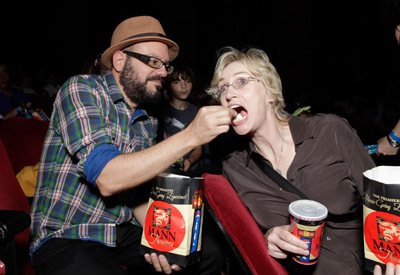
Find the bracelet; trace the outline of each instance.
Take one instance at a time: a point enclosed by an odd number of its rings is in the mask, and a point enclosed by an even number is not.
[[[389,143],[391,147],[395,148],[400,147],[400,143],[390,137],[390,135],[388,135],[386,136]]]
[[[392,130],[389,135],[390,135],[390,137],[394,140],[398,142],[400,142],[400,137],[397,136],[393,130]]]

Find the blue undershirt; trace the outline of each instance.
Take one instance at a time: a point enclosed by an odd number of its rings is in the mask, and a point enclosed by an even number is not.
[[[118,148],[110,144],[101,144],[96,146],[90,154],[87,159],[84,168],[84,172],[89,182],[95,185],[95,182],[103,169],[109,161],[121,154]]]

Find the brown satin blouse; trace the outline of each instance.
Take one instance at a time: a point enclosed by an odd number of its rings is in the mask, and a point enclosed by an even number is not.
[[[325,229],[319,261],[308,274],[363,274],[362,212],[359,212],[362,207],[363,177],[362,173],[375,165],[355,131],[345,119],[332,114],[322,114],[304,118],[295,116],[289,121],[290,130],[294,141],[296,153],[294,159],[287,172],[287,180],[294,185],[310,198],[324,204],[330,213],[338,215],[357,212],[361,213],[357,219],[342,223],[327,222]],[[255,150],[254,144],[250,141],[247,147],[230,154],[223,161],[223,174],[230,181],[245,204],[249,209],[260,226],[265,229],[289,224],[288,205],[293,201],[299,199],[297,195],[282,190],[260,170],[250,157]],[[299,264],[292,265],[290,255],[285,264],[290,273],[292,267],[296,268],[295,274],[301,274],[298,268]],[[267,159],[267,164],[271,165]]]

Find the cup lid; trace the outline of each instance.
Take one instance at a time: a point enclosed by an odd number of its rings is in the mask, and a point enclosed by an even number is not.
[[[328,214],[328,211],[326,207],[322,204],[316,201],[310,200],[299,200],[292,202],[289,206],[289,213],[296,218],[303,220],[312,221],[317,221],[322,220],[326,218]]]

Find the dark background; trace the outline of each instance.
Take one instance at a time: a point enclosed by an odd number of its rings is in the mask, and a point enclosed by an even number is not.
[[[281,76],[283,83],[283,90],[290,113],[299,106],[312,105],[312,112],[332,112],[343,116],[349,120],[366,143],[375,142],[377,137],[395,124],[399,117],[399,61],[400,49],[396,43],[394,33],[398,1],[388,0],[250,0],[242,1],[222,0],[204,1],[115,1],[102,3],[98,2],[67,2],[53,1],[46,5],[16,2],[2,9],[1,24],[1,53],[8,58],[11,65],[23,64],[34,70],[44,67],[57,72],[62,76],[62,82],[67,77],[81,72],[83,65],[103,52],[109,45],[114,28],[124,19],[138,15],[152,15],[160,20],[168,37],[177,42],[181,50],[176,62],[185,62],[193,67],[200,82],[205,88],[210,81],[215,64],[217,50],[224,46],[233,46],[239,48],[254,46],[265,50]]]

